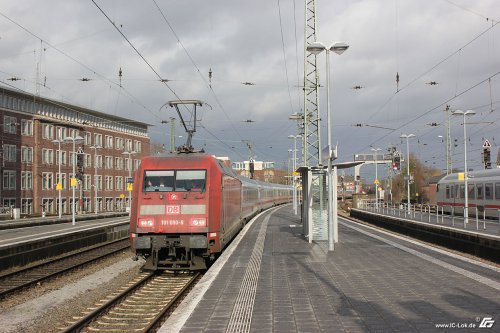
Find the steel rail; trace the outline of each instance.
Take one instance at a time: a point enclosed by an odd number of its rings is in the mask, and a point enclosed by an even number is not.
[[[0,299],[13,292],[40,282],[103,258],[120,251],[129,247],[128,237],[124,237],[113,241],[102,244],[60,257],[47,260],[35,265],[23,268],[0,276]],[[8,286],[8,282],[14,282],[12,286]],[[111,248],[108,250],[105,248]]]
[[[154,283],[156,277],[162,277],[155,272],[144,272],[142,277],[131,285],[129,287],[97,307],[84,316],[73,323],[68,327],[60,331],[61,333],[65,333],[85,331],[85,327],[88,326],[97,321],[105,314],[109,314],[113,307],[118,306],[126,302],[128,298],[137,298],[136,292],[137,293],[147,287],[148,283]],[[160,324],[164,317],[171,309],[193,285],[201,275],[201,273],[197,273],[192,275],[182,288],[177,291],[174,296],[170,299],[166,305],[162,306],[160,310],[152,317],[146,325],[141,330],[133,329],[134,332],[152,332],[156,326]],[[126,332],[125,328],[119,331]],[[135,299],[135,303],[140,302]],[[147,298],[146,302],[151,301]],[[95,328],[90,330],[97,330]]]

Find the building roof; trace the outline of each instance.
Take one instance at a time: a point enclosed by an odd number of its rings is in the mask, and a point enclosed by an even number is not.
[[[0,90],[0,94],[15,96],[33,103],[40,103],[43,105],[49,105],[77,113],[89,115],[106,120],[109,122],[114,122],[140,128],[140,129],[147,130],[147,126],[153,126],[150,124],[102,112],[63,102],[44,97],[37,96],[26,92],[22,90],[15,90],[1,85]],[[15,110],[28,112],[26,113],[39,114],[33,109],[29,109],[15,108]]]

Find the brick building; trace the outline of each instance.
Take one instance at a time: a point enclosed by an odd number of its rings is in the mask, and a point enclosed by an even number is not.
[[[20,208],[22,214],[56,214],[59,206],[59,194],[57,188],[60,182],[61,192],[62,213],[71,213],[72,191],[70,184],[73,171],[73,142],[67,138],[83,137],[76,143],[75,150],[79,153],[77,178],[81,178],[76,189],[76,203],[79,212],[93,212],[97,201],[98,211],[124,210],[128,205],[127,178],[129,174],[137,169],[143,156],[149,155],[148,124],[24,93],[4,88],[0,88],[0,116],[2,120],[0,128],[1,152],[0,206]],[[61,162],[61,176],[59,177],[59,158]],[[97,184],[97,197],[94,195]]]
[[[283,184],[287,184],[287,171],[275,169],[275,162],[254,161],[254,179],[266,182]],[[250,178],[250,161],[244,161],[242,162],[235,162],[231,163],[232,169],[238,174]]]

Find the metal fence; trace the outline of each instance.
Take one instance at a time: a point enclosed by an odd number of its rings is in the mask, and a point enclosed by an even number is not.
[[[375,200],[364,200],[359,203],[358,208],[364,210],[384,215],[408,219],[440,225],[444,225],[457,228],[481,230],[487,233],[491,233],[496,234],[500,233],[500,209],[491,209],[487,208],[481,209],[477,207],[469,207],[469,218],[465,219],[463,215],[463,207],[460,212],[462,215],[456,215],[454,206],[427,205],[405,204],[407,203],[394,204],[383,202],[375,202]]]

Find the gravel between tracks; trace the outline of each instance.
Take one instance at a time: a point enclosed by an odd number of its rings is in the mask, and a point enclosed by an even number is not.
[[[131,261],[131,252],[125,251],[82,269],[78,269],[75,273],[66,274],[52,281],[16,294],[0,302],[0,332],[46,333],[59,332],[61,328],[67,326],[66,321],[72,317],[78,315],[88,307],[94,304],[135,277],[139,272],[141,261]]]

